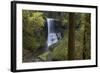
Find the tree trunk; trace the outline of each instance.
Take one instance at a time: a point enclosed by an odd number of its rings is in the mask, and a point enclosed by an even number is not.
[[[69,13],[69,31],[68,44],[68,59],[70,60],[74,60],[75,58],[75,13]]]
[[[90,26],[91,28],[90,23],[90,14],[85,14],[84,17],[84,32],[83,37],[84,35],[83,40],[83,59],[90,59],[91,55],[89,54],[91,54],[90,49],[91,51],[90,47],[91,49],[90,45],[91,39],[90,40],[91,36],[91,30]]]

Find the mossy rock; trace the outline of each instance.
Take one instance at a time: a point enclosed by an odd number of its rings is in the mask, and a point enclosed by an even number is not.
[[[49,52],[46,52],[38,56],[41,60],[45,61],[49,59],[48,58]]]
[[[61,40],[59,43],[54,49],[52,53],[52,59],[57,60],[67,60],[68,51],[67,46],[66,47],[67,41],[65,40]]]

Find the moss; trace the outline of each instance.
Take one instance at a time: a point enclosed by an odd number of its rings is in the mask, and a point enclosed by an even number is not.
[[[66,60],[67,58],[68,51],[67,46],[67,40],[63,39],[62,40],[61,39],[56,47],[55,46],[53,51],[52,54],[52,58],[55,60]]]
[[[38,56],[41,60],[46,61],[48,58],[49,52],[46,52]]]

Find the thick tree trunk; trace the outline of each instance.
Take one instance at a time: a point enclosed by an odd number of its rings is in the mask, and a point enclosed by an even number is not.
[[[69,31],[68,44],[68,59],[70,60],[74,60],[75,58],[75,13],[69,13]]]

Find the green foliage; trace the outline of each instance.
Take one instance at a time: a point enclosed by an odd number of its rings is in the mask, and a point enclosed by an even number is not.
[[[87,14],[81,13],[80,12],[80,17],[77,19],[81,21],[78,22],[80,22],[80,26],[79,24],[80,28],[79,29],[75,31],[75,37],[76,35],[75,42],[76,40],[75,44],[76,52],[75,51],[76,55],[76,58],[79,59],[90,59],[90,44],[91,38],[90,40],[91,35],[91,31],[90,28],[91,30],[90,21],[90,14],[86,13]]]
[[[52,53],[52,58],[56,60],[67,60],[68,49],[67,48],[67,39],[66,38],[61,40],[60,39],[59,43],[56,44],[59,44],[55,47],[54,48],[53,52]]]
[[[43,13],[39,12],[35,12],[33,13],[32,13],[30,18],[29,19],[30,24],[37,25],[39,27],[43,27],[44,25],[45,20],[43,18]]]
[[[38,49],[43,48],[43,47],[45,44],[45,39],[46,41],[45,36],[45,32],[44,28],[45,20],[43,17],[43,13],[42,12],[38,12],[26,10],[23,10],[23,14],[22,12],[23,18],[23,48],[26,49],[31,50],[35,55],[37,51],[38,53]]]
[[[66,27],[67,24],[68,26],[69,20],[68,22],[69,17],[69,13],[61,13],[60,19],[61,23],[61,25],[62,25]]]
[[[91,51],[90,53],[91,49],[91,46],[90,48],[91,45],[90,46],[91,41],[91,27],[90,22],[91,24],[90,19],[90,14],[85,14],[84,21],[85,21],[84,25],[85,24],[84,36],[84,40],[83,45],[84,43],[83,52],[83,58],[86,59],[90,59],[91,57]]]

